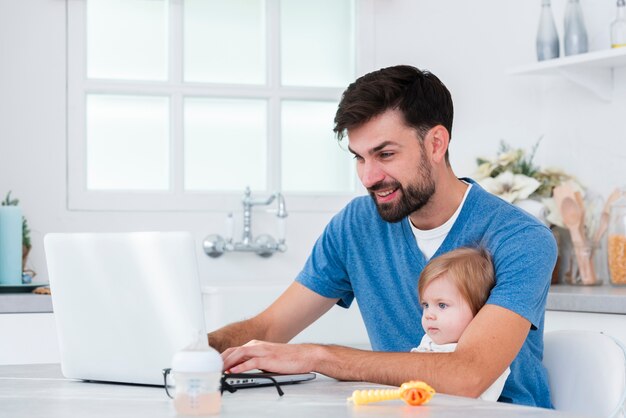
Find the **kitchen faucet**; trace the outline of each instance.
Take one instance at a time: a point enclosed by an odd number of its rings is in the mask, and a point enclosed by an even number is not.
[[[242,201],[243,207],[243,235],[241,241],[237,242],[233,242],[231,230],[229,230],[230,236],[226,239],[217,234],[212,234],[206,237],[203,243],[203,248],[206,254],[213,258],[220,257],[223,253],[231,251],[254,252],[260,256],[266,258],[272,256],[276,251],[285,252],[287,248],[284,235],[284,225],[285,219],[288,215],[286,209],[284,197],[281,193],[277,192],[271,195],[266,199],[259,199],[252,198],[250,188],[246,187]],[[276,214],[279,224],[279,235],[278,240],[267,234],[262,234],[254,238],[251,231],[252,221],[252,210],[254,206],[267,206],[276,200],[278,205]],[[229,229],[232,229],[232,213],[230,213],[228,219]]]

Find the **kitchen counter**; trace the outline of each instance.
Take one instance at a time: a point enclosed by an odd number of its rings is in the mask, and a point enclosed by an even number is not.
[[[355,389],[384,388],[379,385],[355,382],[341,382],[319,375],[315,381],[282,387],[286,395],[279,397],[273,387],[246,389],[224,394],[220,417],[266,417],[279,418],[294,417],[311,418],[315,417],[358,418],[397,417],[418,416],[434,418],[471,417],[489,418],[505,416],[509,418],[528,417],[548,418],[553,417],[576,417],[576,415],[538,408],[533,408],[438,394],[427,405],[416,407],[411,407],[398,400],[388,401],[362,406],[355,406],[345,401]],[[40,365],[0,366],[0,401],[2,415],[13,418],[37,417],[62,418],[77,416],[85,418],[111,416],[119,418],[145,418],[175,417],[175,413],[171,402],[166,396],[162,387],[95,383],[90,383],[62,378],[59,364]]]
[[[31,313],[52,313],[52,303],[50,295],[44,295],[29,293],[8,293],[4,294],[0,294],[0,314]]]
[[[546,309],[553,311],[584,312],[593,313],[616,314],[622,314],[626,315],[626,286],[622,287],[618,287],[607,284],[596,286],[580,286],[559,284],[551,286],[548,297]]]
[[[577,286],[560,284],[551,286],[547,302],[546,310],[561,311],[618,314],[626,314],[626,286],[617,287],[606,284],[599,286]],[[51,296],[47,295],[40,295],[29,293],[20,293],[8,294],[0,294],[0,314],[5,313],[52,313],[52,308]]]

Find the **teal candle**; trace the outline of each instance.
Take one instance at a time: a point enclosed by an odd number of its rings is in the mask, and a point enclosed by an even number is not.
[[[22,216],[20,208],[16,206],[0,206],[0,284],[20,285],[22,282]]]

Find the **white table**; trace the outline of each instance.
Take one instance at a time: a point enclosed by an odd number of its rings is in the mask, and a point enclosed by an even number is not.
[[[244,417],[267,418],[296,417],[300,418],[383,417],[400,417],[415,416],[432,418],[467,417],[493,418],[544,417],[573,417],[575,416],[544,409],[524,407],[437,394],[428,405],[417,407],[408,406],[401,401],[389,401],[356,407],[345,400],[354,390],[381,386],[366,383],[340,382],[319,375],[315,381],[293,385],[284,386],[285,395],[281,398],[273,387],[240,390],[233,394],[224,393],[221,417]],[[74,417],[89,418],[102,417],[155,418],[176,416],[172,404],[165,394],[163,388],[114,384],[84,382],[63,378],[58,364],[41,365],[0,366],[0,417],[15,418],[49,418]]]

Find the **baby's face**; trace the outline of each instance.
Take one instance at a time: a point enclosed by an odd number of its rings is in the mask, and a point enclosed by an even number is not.
[[[448,276],[449,275],[445,274],[432,281],[425,289],[420,302],[423,308],[422,325],[424,330],[436,344],[456,343],[467,326],[471,321],[473,317],[470,307]]]

